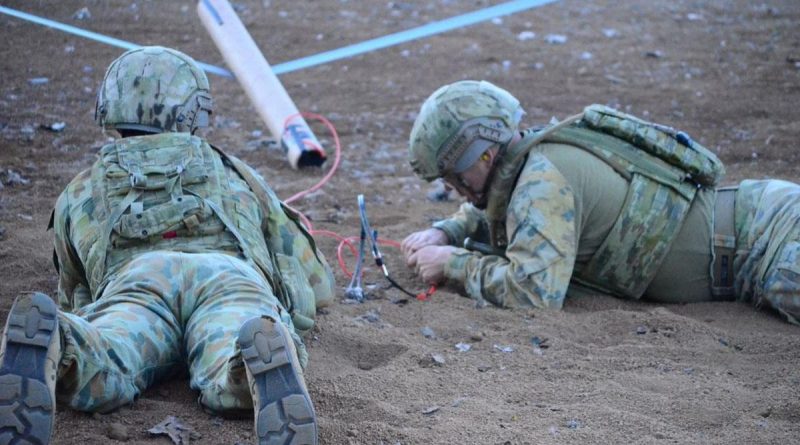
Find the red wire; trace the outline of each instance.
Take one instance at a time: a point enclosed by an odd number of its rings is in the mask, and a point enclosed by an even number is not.
[[[298,117],[302,117],[312,119],[316,119],[322,122],[329,130],[334,140],[335,150],[335,156],[333,165],[328,172],[317,184],[306,190],[298,193],[283,201],[287,204],[295,201],[319,189],[333,176],[339,165],[341,157],[341,148],[338,134],[334,126],[328,119],[321,115],[315,113],[301,112],[288,117],[284,123],[284,133],[290,122]],[[303,142],[309,145],[323,153],[322,148],[307,140]]]
[[[296,201],[319,189],[328,182],[338,168],[341,158],[341,146],[338,134],[332,123],[322,115],[308,112],[301,112],[290,116],[284,121],[284,134],[290,122],[300,116],[321,121],[328,129],[333,137],[335,148],[334,162],[326,175],[316,184],[308,189],[300,192],[283,201],[285,205],[298,214],[301,221],[308,229],[312,235],[319,235],[328,236],[340,240],[337,249],[337,261],[341,270],[349,279],[353,274],[347,268],[343,256],[343,249],[346,244],[352,255],[357,257],[358,253],[352,243],[360,238],[356,236],[344,237],[332,231],[326,230],[314,230],[310,220],[301,212],[289,205],[289,203]],[[426,292],[417,295],[417,299],[423,301],[428,299],[435,292],[436,287],[432,285]],[[379,238],[377,242],[382,245],[390,246],[399,249],[401,244],[397,241]],[[323,148],[306,139],[303,144],[324,154]]]

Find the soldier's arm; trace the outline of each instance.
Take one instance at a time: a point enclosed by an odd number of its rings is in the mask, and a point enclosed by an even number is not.
[[[457,246],[462,246],[465,238],[472,237],[486,226],[486,219],[483,211],[478,209],[469,203],[465,203],[460,206],[458,211],[448,218],[434,223],[433,227],[444,231],[447,235],[449,240],[449,244]]]
[[[510,239],[504,256],[485,255],[460,249],[450,257],[445,267],[445,276],[452,281],[463,284],[466,294],[475,299],[483,298],[499,306],[520,307],[561,308],[574,266],[576,254],[576,237],[574,219],[574,200],[572,191],[565,179],[545,158],[540,156],[528,163],[512,195],[508,210],[507,229]]]
[[[59,275],[58,286],[58,302],[64,310],[72,310],[84,305],[91,301],[91,294],[85,274],[84,268],[70,239],[70,224],[69,211],[70,205],[67,188],[60,196],[57,201],[51,222],[54,233],[54,261]]]

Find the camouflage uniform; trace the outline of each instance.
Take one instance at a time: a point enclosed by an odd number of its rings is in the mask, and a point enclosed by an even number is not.
[[[505,256],[486,255],[462,249],[453,254],[445,267],[445,275],[453,283],[464,288],[467,295],[475,299],[485,299],[500,306],[561,308],[566,294],[585,294],[587,290],[576,279],[606,237],[624,202],[628,185],[618,174],[598,160],[588,160],[592,155],[570,145],[545,143],[530,154],[510,194],[505,231],[511,235]],[[743,181],[737,190],[735,223],[737,244],[735,262],[735,298],[774,308],[790,322],[797,324],[800,319],[800,185],[782,181]],[[711,293],[712,231],[711,221],[714,214],[714,189],[700,191],[689,210],[686,220],[654,278],[642,295],[646,299],[675,303],[720,300]],[[484,212],[466,202],[452,217],[432,225],[446,232],[452,245],[461,245],[466,237],[485,238],[488,221]],[[599,190],[605,199],[587,202],[587,195]]]
[[[58,396],[75,409],[105,412],[131,402],[152,383],[181,370],[188,363],[192,389],[201,390],[201,402],[213,411],[238,410],[252,407],[239,351],[235,347],[236,336],[244,320],[264,315],[289,325],[303,365],[307,356],[288,309],[305,309],[305,324],[316,304],[324,305],[333,297],[333,275],[320,252],[316,250],[310,236],[259,178],[259,185],[270,200],[266,216],[247,183],[202,140],[184,133],[127,138],[104,148],[96,165],[78,175],[60,196],[54,213],[55,247],[59,271],[59,302],[67,312],[58,315],[65,345],[59,375]],[[99,201],[108,190],[108,172],[103,160],[125,143],[125,150],[171,146],[187,140],[202,148],[204,157],[222,170],[222,179],[233,193],[227,197],[241,215],[226,215],[235,221],[242,239],[259,240],[269,251],[260,252],[271,264],[270,255],[281,258],[272,267],[285,266],[279,271],[295,283],[291,301],[279,301],[277,286],[284,286],[276,269],[271,276],[243,253],[236,238],[212,212],[207,212],[206,232],[202,237],[183,228],[167,228],[138,242],[122,239],[120,223],[113,230],[105,267],[97,262],[98,253],[93,247],[102,244],[102,231],[109,218]],[[194,196],[193,185],[184,185],[185,199]],[[248,224],[241,214],[253,218],[254,224]],[[309,295],[312,301],[297,301]],[[92,273],[102,267],[101,275]]]
[[[580,114],[545,129],[524,131],[519,139],[510,139],[509,132],[516,129],[520,103],[504,90],[485,82],[462,81],[440,88],[426,100],[412,129],[409,148],[411,165],[422,179],[443,178],[451,184],[462,185],[475,205],[465,203],[454,216],[432,226],[445,232],[451,245],[460,246],[467,237],[491,245],[478,252],[457,248],[444,265],[444,276],[474,299],[485,299],[502,306],[560,308],[567,294],[603,293],[626,298],[644,298],[667,302],[705,301],[740,298],[771,305],[795,324],[800,313],[800,280],[798,231],[800,186],[780,181],[744,181],[735,197],[735,219],[733,194],[714,189],[725,169],[715,155],[680,131],[594,104]],[[477,162],[479,156],[494,146],[496,159],[487,172],[483,191],[476,191],[459,176]]]
[[[737,242],[735,261],[735,292],[740,300],[750,301],[758,307],[764,305],[772,307],[794,324],[800,324],[800,185],[780,180],[746,180],[741,183],[737,192],[735,210],[735,226]]]

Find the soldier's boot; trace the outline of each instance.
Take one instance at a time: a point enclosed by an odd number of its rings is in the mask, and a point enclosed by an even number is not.
[[[0,439],[0,445],[15,444],[48,444],[53,430],[55,417],[55,393],[57,369],[61,354],[61,348],[56,305],[49,296],[39,293],[20,295],[13,304],[4,330],[0,350]]]
[[[259,445],[316,445],[318,441],[318,432],[316,416],[301,370],[294,343],[287,328],[282,323],[266,318],[253,318],[244,323],[240,331],[238,340],[245,366],[255,412],[255,428]]]

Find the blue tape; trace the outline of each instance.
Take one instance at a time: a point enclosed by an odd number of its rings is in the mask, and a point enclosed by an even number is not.
[[[377,50],[475,24],[484,21],[552,3],[559,0],[514,0],[511,1],[410,29],[333,50],[320,53],[276,65],[271,67],[276,75],[287,73]],[[5,14],[96,41],[125,49],[132,49],[141,47],[140,45],[114,38],[22,12],[6,7],[0,6],[0,12]],[[231,72],[223,68],[201,62],[197,62],[199,66],[207,72],[226,77],[234,77]]]
[[[133,49],[140,48],[141,45],[107,36],[72,26],[26,13],[2,6],[0,6],[0,12],[8,15],[38,24],[92,40],[128,50]],[[225,77],[234,77],[231,72],[223,68],[201,62],[196,62],[204,71]]]
[[[282,74],[354,56],[360,54],[392,46],[459,28],[469,26],[484,21],[555,2],[559,0],[515,0],[428,24],[418,27],[333,50],[305,57],[273,66],[274,74]]]

